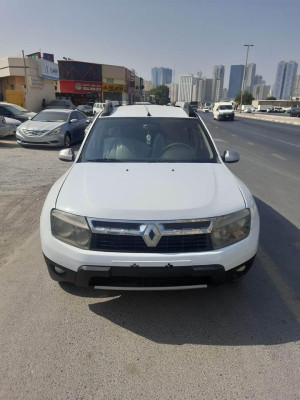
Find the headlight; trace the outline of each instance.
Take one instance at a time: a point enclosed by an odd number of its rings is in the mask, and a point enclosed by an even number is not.
[[[47,135],[55,135],[60,133],[61,131],[61,127],[59,127],[47,133]]]
[[[91,237],[91,232],[86,221],[84,217],[71,214],[55,209],[51,210],[51,229],[53,236],[62,241],[73,246],[84,249],[89,249]]]
[[[222,248],[231,245],[244,239],[249,235],[250,231],[251,221],[251,216],[250,211],[247,207],[246,209],[230,214],[216,218],[211,235],[213,248],[216,249]]]

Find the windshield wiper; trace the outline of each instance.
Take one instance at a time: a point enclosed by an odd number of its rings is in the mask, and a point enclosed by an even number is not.
[[[112,159],[108,158],[100,158],[98,159],[85,159],[84,162],[127,162],[127,160]]]

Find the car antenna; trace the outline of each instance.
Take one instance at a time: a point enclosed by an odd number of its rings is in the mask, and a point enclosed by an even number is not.
[[[144,104],[145,107],[147,112],[147,116],[151,116],[151,115],[146,105]]]

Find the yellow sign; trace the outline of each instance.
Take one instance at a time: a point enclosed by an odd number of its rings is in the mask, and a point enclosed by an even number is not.
[[[8,103],[12,103],[23,107],[25,106],[24,96],[23,91],[19,90],[6,90],[6,100]]]
[[[112,92],[125,93],[126,91],[126,85],[121,84],[103,83],[102,84],[103,92]]]

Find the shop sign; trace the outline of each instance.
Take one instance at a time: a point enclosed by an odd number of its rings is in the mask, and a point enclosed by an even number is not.
[[[113,84],[103,83],[103,92],[111,92],[126,93],[126,85],[122,84]]]
[[[29,85],[32,87],[40,87],[40,88],[44,86],[44,82],[43,79],[37,76],[29,76]]]
[[[102,85],[100,82],[86,81],[63,80],[62,80],[60,82],[60,92],[63,93],[72,93],[85,94],[88,92],[102,92]]]
[[[57,80],[59,79],[59,75],[58,64],[48,61],[44,59],[38,59],[37,62],[38,62],[39,76],[43,78]]]

